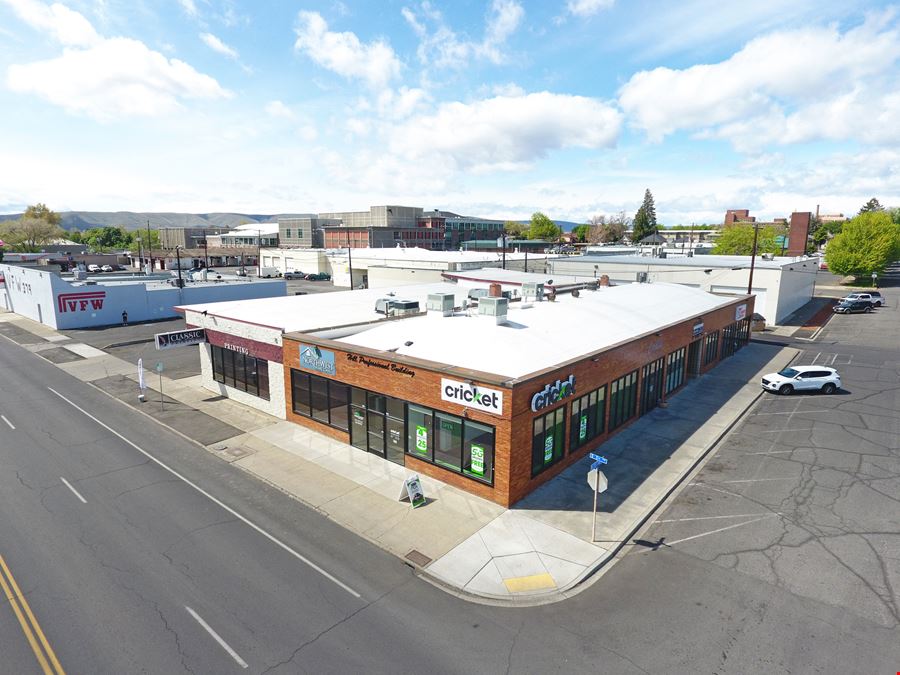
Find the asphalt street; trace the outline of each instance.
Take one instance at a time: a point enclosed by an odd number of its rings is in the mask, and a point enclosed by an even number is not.
[[[900,663],[896,588],[900,587],[900,524],[898,520],[900,347],[882,347],[882,335],[898,335],[900,313],[895,293],[885,309],[832,322],[802,358],[840,367],[846,392],[835,396],[764,397],[686,487],[598,581],[570,600],[534,608],[503,608],[470,603],[422,581],[406,565],[271,487],[260,482],[0,336],[0,557],[0,579],[14,579],[22,592],[0,608],[0,649],[3,673],[43,672],[28,637],[55,673],[41,634],[66,673],[384,672],[483,673],[894,673]]]

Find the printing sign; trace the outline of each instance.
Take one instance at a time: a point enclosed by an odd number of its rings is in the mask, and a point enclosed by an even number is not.
[[[300,344],[299,350],[300,354],[300,366],[307,369],[316,371],[324,374],[333,376],[336,374],[335,355],[332,351],[319,348],[319,346]]]
[[[156,350],[163,350],[186,346],[192,346],[205,343],[206,339],[205,329],[200,328],[157,334],[155,336]]]
[[[502,415],[503,399],[503,392],[470,383],[441,378],[441,399],[497,415]]]
[[[565,398],[575,393],[575,377],[573,373],[565,380],[558,380],[553,384],[548,384],[540,391],[534,394],[532,398],[531,405],[532,411],[537,412],[543,408],[552,405]]]
[[[735,321],[739,321],[746,318],[747,308],[747,304],[738,305],[735,309]]]

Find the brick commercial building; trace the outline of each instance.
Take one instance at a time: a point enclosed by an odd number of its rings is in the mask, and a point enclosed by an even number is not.
[[[263,395],[263,384],[256,374],[266,372],[264,410],[279,408],[280,416],[374,454],[508,507],[603,443],[611,435],[676,393],[690,377],[698,377],[747,343],[753,297],[722,297],[674,284],[637,284],[559,292],[545,279],[546,285],[527,283],[517,298],[481,297],[476,308],[468,298],[472,289],[448,283],[402,288],[382,315],[375,312],[378,291],[360,291],[182,308],[189,324],[205,327],[211,339],[201,349],[205,385],[217,392],[249,398]]]

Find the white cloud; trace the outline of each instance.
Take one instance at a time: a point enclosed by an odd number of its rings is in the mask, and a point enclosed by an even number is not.
[[[33,28],[43,31],[47,31],[54,39],[64,45],[73,46],[89,46],[99,41],[100,37],[91,24],[83,15],[59,3],[55,3],[49,6],[36,0],[0,0],[4,4],[8,5],[17,15],[22,20]]]
[[[178,0],[184,11],[190,16],[194,17],[198,15],[198,10],[194,1],[195,0]]]
[[[567,3],[567,11],[571,14],[576,16],[585,17],[591,16],[598,13],[602,10],[613,7],[615,0],[569,0]]]
[[[201,33],[200,37],[203,42],[214,51],[232,59],[237,60],[239,56],[237,51],[223,42],[216,36],[210,33]]]
[[[523,7],[517,0],[492,0],[485,24],[484,37],[479,41],[473,41],[460,36],[446,25],[440,12],[433,8],[428,1],[422,2],[416,12],[407,7],[402,8],[401,13],[421,42],[416,53],[419,59],[424,64],[432,63],[439,67],[463,68],[471,58],[482,58],[496,64],[504,63],[508,58],[504,50],[507,41],[515,32],[521,24],[525,14]]]
[[[105,39],[88,49],[67,49],[57,58],[26,64],[9,66],[6,82],[14,92],[35,94],[71,112],[81,113],[102,121],[125,116],[153,116],[171,112],[179,107],[179,99],[197,99],[228,98],[231,94],[220,86],[215,79],[199,72],[183,61],[168,58],[148,48],[141,42],[126,38]]]
[[[555,150],[574,147],[597,148],[613,146],[617,140],[621,124],[620,113],[606,103],[585,97],[538,92],[520,96],[500,96],[471,103],[454,102],[442,104],[434,114],[416,116],[394,128],[391,134],[391,146],[396,152],[417,157],[434,157],[452,168],[482,171],[519,169]]]
[[[743,150],[769,142],[791,143],[826,138],[897,139],[896,124],[900,115],[900,98],[893,93],[897,88],[896,62],[900,57],[900,34],[889,15],[882,15],[842,34],[834,27],[777,32],[754,39],[727,60],[714,64],[700,64],[681,70],[662,68],[636,73],[620,90],[619,103],[636,127],[645,130],[650,138],[658,141],[679,129],[696,130],[704,136],[727,138]],[[873,112],[876,118],[893,127],[872,126]]]
[[[333,32],[328,30],[328,25],[321,15],[315,12],[301,11],[298,16],[297,37],[294,49],[304,53],[319,65],[349,79],[360,79],[372,88],[385,87],[400,74],[402,64],[389,44],[379,39],[365,45],[353,32]]]
[[[265,112],[272,117],[289,119],[293,119],[295,116],[293,112],[280,100],[274,100],[265,105]]]

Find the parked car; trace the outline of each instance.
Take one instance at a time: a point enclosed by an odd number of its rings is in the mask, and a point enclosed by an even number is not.
[[[306,274],[300,271],[286,271],[283,276],[285,280],[291,280],[302,279],[306,278]]]
[[[873,303],[869,300],[844,300],[833,307],[833,312],[842,314],[851,313],[870,313],[873,308]]]
[[[834,368],[814,365],[803,366],[799,365],[786,368],[776,373],[764,375],[761,381],[763,389],[783,395],[789,395],[796,391],[819,391],[825,394],[832,394],[842,387],[840,376]]]
[[[91,264],[87,265],[87,271],[90,273],[99,273],[101,270],[100,266],[96,264]]]
[[[263,278],[276,278],[281,276],[281,272],[277,267],[269,266],[263,266],[259,268],[259,276]]]
[[[819,263],[819,270],[827,271],[828,267],[827,262],[823,261],[822,259]]]
[[[113,272],[114,268],[110,265],[109,264],[105,264],[100,268],[102,272]]]
[[[866,292],[854,292],[849,294],[843,298],[841,298],[841,301],[854,301],[859,300],[870,301],[875,307],[879,307],[883,305],[884,301],[883,297],[879,291],[868,291]]]
[[[326,273],[311,273],[307,274],[305,278],[312,281],[323,281],[331,279],[331,275]]]

